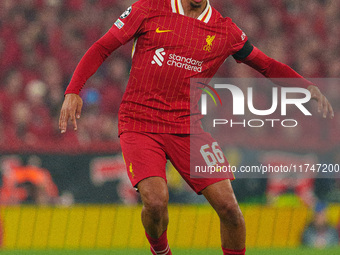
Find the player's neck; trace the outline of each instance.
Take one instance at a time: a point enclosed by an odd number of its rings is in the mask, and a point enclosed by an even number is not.
[[[207,5],[207,0],[203,0],[200,2],[193,0],[181,0],[185,16],[191,17],[196,19],[197,18],[200,16],[205,9]]]

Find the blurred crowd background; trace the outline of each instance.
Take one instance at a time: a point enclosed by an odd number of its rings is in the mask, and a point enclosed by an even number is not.
[[[119,140],[117,136],[117,115],[120,102],[127,82],[131,59],[131,44],[122,47],[109,58],[83,89],[84,108],[78,132],[69,132],[65,135],[60,135],[58,129],[58,119],[65,89],[78,62],[88,48],[108,30],[119,16],[133,1],[99,0],[2,0],[0,4],[0,150],[6,152],[57,152],[64,153],[73,152],[110,151],[119,149]],[[306,0],[302,1],[288,0],[211,0],[211,4],[225,16],[231,17],[247,34],[251,42],[270,56],[291,66],[306,78],[335,78],[340,76],[340,2],[336,0]],[[315,116],[309,126],[313,132],[306,136],[304,130],[297,130],[280,137],[259,132],[254,135],[252,130],[239,129],[234,132],[228,143],[246,145],[252,144],[260,148],[273,146],[273,138],[281,147],[288,143],[298,144],[305,148],[332,149],[339,144],[340,138],[338,134],[340,119],[336,113],[336,119],[331,123]],[[217,77],[260,77],[257,73],[246,66],[230,59],[220,68]],[[340,90],[339,84],[334,83],[322,88],[332,103],[337,113],[340,109],[338,97]],[[267,98],[264,90],[257,98]],[[253,140],[243,139],[251,136]],[[318,139],[323,137],[322,144]]]

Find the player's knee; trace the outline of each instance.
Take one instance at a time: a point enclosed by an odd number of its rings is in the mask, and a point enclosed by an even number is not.
[[[158,222],[162,220],[163,218],[167,216],[167,209],[168,201],[167,197],[161,196],[150,196],[143,200],[144,209],[143,210],[149,215],[150,215],[153,221]]]
[[[244,220],[243,215],[237,203],[235,202],[231,202],[227,203],[224,203],[220,205],[216,208],[216,210],[221,220],[222,221],[229,226],[238,227],[244,224]]]

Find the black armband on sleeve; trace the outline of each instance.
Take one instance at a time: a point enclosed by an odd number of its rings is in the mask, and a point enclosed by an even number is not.
[[[244,45],[242,49],[237,52],[238,53],[233,54],[234,59],[237,60],[242,60],[249,56],[252,51],[253,51],[254,47],[249,41],[248,39]]]

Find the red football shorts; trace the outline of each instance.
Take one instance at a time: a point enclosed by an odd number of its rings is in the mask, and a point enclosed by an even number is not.
[[[178,172],[196,193],[198,194],[208,186],[217,182],[227,179],[233,180],[235,176],[231,173],[227,173],[221,178],[192,178],[190,175],[190,160],[196,162],[193,164],[200,166],[208,166],[202,154],[202,149],[209,145],[215,144],[220,149],[216,142],[209,133],[203,132],[199,134],[185,135],[163,134],[144,133],[132,132],[125,132],[120,135],[120,141],[124,159],[126,164],[128,176],[133,186],[136,187],[138,183],[144,179],[151,177],[160,177],[167,181],[166,176],[166,163],[168,158]],[[225,161],[222,165],[229,166],[229,165],[223,154]],[[192,149],[190,153],[190,145]]]

